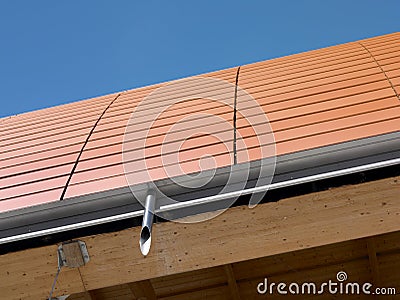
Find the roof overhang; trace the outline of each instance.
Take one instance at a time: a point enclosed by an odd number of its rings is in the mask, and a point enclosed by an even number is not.
[[[112,190],[83,196],[7,212],[0,214],[0,240],[1,244],[53,234],[141,216],[143,212],[143,207],[133,195],[129,187]],[[278,189],[301,184],[385,167],[400,164],[400,131],[392,133],[289,154],[276,157],[275,174],[269,189]],[[184,209],[197,204],[196,212],[204,212],[215,211],[223,208],[227,199],[223,197],[213,199],[226,181],[228,172],[225,168],[221,168],[212,181],[201,189],[183,189],[175,184],[171,179],[158,182],[157,186],[167,195],[182,203],[174,208],[168,208],[168,205],[158,211],[161,216],[164,214],[169,219],[186,217],[192,210]],[[245,189],[251,189],[255,184],[259,164],[256,160],[252,165],[252,171]],[[202,199],[199,204],[198,199]]]

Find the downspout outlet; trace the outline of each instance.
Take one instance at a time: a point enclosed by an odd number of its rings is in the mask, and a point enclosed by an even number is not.
[[[155,191],[153,190],[149,190],[146,197],[144,214],[143,218],[142,227],[140,235],[140,249],[143,256],[147,256],[150,250],[151,244],[151,238],[152,228],[154,217],[155,206],[156,202]]]

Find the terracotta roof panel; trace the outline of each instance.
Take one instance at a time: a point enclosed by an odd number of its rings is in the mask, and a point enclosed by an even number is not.
[[[118,187],[125,186],[124,171],[122,164],[122,140],[128,120],[136,106],[145,97],[146,93],[138,95],[135,90],[123,93],[119,99],[111,106],[98,125],[83,153],[66,195],[70,197],[80,195],[78,190],[86,193],[92,188],[91,192],[98,191],[99,187],[92,183],[93,179],[102,181],[101,189],[109,184],[114,184]],[[150,158],[146,161],[149,165],[149,171],[153,179],[161,179],[166,175],[162,165],[166,163],[161,161],[159,144],[164,139],[164,135],[171,130],[171,126],[184,117],[190,116],[190,114],[203,113],[219,116],[232,124],[233,109],[212,101],[204,99],[198,99],[183,103],[177,103],[163,112],[157,119],[148,136],[146,154]],[[223,143],[216,143],[211,137],[201,136],[185,142],[187,149],[181,152],[181,167],[183,172],[190,170],[194,172],[200,169],[196,158],[208,153],[217,154],[216,162],[218,166],[226,166],[232,163],[231,156]],[[153,102],[144,103],[145,110],[138,115],[144,119],[151,117],[165,103],[169,103],[175,96],[173,92],[164,93]],[[228,93],[217,88],[221,85],[217,83],[204,86],[188,85],[189,89],[179,91],[180,95],[190,95],[198,91],[213,96],[216,92],[220,95],[226,94],[226,99],[233,97],[230,89]],[[236,79],[236,68],[210,73],[202,76],[222,79],[234,83]],[[218,124],[204,125],[205,119],[198,118],[187,122],[187,131],[200,127],[209,132],[213,132],[218,128]],[[172,132],[172,137],[177,140],[169,146],[178,146],[187,137],[184,132]],[[136,144],[132,143],[132,157],[142,152],[140,140],[136,151]],[[170,165],[174,165],[174,152],[163,156],[166,161],[170,160]],[[140,131],[144,129],[139,118],[135,130]],[[135,173],[138,178],[143,178],[142,169],[138,169]],[[193,144],[205,146],[188,147]],[[149,88],[147,94],[154,90]],[[156,85],[155,89],[163,85]],[[97,166],[102,166],[100,171]],[[229,137],[233,136],[229,131]]]
[[[59,200],[68,178],[89,133],[100,116],[115,95],[106,96],[61,106],[60,107],[31,112],[13,117],[1,124],[0,129],[2,133],[0,144],[0,200],[0,206],[6,209],[14,209],[24,206],[45,203]],[[88,110],[82,110],[85,106]]]
[[[139,184],[148,171],[153,180],[194,172],[212,167],[212,161],[203,160],[201,165],[198,160],[205,155],[213,154],[217,167],[232,165],[233,152],[233,106],[234,94],[230,88],[223,89],[218,83],[197,84],[195,78],[206,77],[222,79],[232,84],[236,81],[237,67],[188,78],[186,85],[157,94],[156,98],[145,98],[155,90],[168,86],[168,82],[113,94],[61,106],[1,119],[0,128],[0,212],[59,200],[74,165],[84,145],[84,148],[65,194],[65,199],[127,186],[123,167],[122,144],[126,126],[134,110],[136,111],[135,140],[130,142],[131,174],[135,175]],[[268,117],[275,135],[277,155],[281,155],[388,133],[400,130],[400,102],[394,90],[400,93],[400,33],[396,33],[241,66],[239,74],[239,86],[254,98]],[[237,103],[237,125],[238,137],[242,136],[248,150],[238,143],[238,162],[263,158],[255,131],[247,118],[256,103],[248,103],[239,92]],[[143,143],[145,122],[149,118],[157,118],[148,134],[145,149],[147,169],[143,169]],[[199,99],[177,103],[173,103],[176,96],[203,94]],[[217,94],[226,104],[205,99]],[[86,144],[89,132],[99,120]],[[154,116],[161,108],[167,108],[158,116]],[[199,113],[218,117],[213,120]],[[163,141],[167,135],[171,139],[167,142]],[[175,129],[181,120],[182,127]]]

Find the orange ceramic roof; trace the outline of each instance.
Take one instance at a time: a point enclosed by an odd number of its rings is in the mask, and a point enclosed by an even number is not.
[[[400,130],[400,32],[364,40],[242,66],[238,74],[238,85],[256,99],[268,117],[275,136],[277,155],[290,153],[392,132]],[[133,110],[143,98],[163,84],[150,86],[6,118],[0,119],[0,212],[69,198],[127,186],[122,161],[122,143],[126,125]],[[155,179],[166,177],[159,154],[164,133],[181,117],[196,112],[200,112],[218,116],[232,124],[232,115],[229,107],[202,99],[196,99],[176,105],[162,116],[149,138],[151,155],[150,164]],[[203,134],[186,140],[185,149],[179,158],[183,170],[195,172],[199,170],[197,159],[208,152],[213,154],[219,167],[230,165],[232,149],[230,140],[221,142]],[[254,131],[239,112],[237,120],[237,130],[244,139],[252,160],[260,159],[261,155],[255,140]],[[222,79],[235,84],[238,67],[200,76]],[[149,103],[147,114],[151,114],[152,109],[174,95],[163,95],[153,103]],[[239,96],[237,106],[240,113],[248,109]],[[212,90],[212,86],[206,85],[192,88],[204,91]],[[214,130],[213,125],[204,122],[203,127]]]

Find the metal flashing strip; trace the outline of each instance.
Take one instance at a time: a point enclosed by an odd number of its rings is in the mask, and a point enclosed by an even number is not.
[[[166,212],[191,206],[205,204],[224,200],[235,197],[277,189],[310,182],[336,177],[375,169],[387,167],[400,164],[400,158],[388,160],[335,171],[318,174],[301,178],[275,183],[269,185],[252,188],[203,198],[162,206],[155,213]],[[0,239],[0,244],[4,244],[57,233],[88,227],[141,216],[144,214],[144,209],[136,211],[88,221],[62,226],[52,228],[38,231],[21,234],[3,238]]]
[[[373,169],[381,168],[395,165],[400,164],[400,158],[390,160],[376,163],[359,166],[341,170],[324,173],[291,180],[275,183],[269,185],[251,188],[239,191],[232,192],[208,197],[189,201],[181,202],[173,204],[162,206],[155,212],[164,212],[183,208],[194,205],[199,205],[228,199],[245,195],[258,193],[281,188],[315,181],[351,174],[366,171]]]
[[[140,210],[136,211],[118,215],[102,218],[92,220],[73,224],[66,225],[38,231],[12,236],[0,239],[0,244],[2,244],[14,242],[32,238],[64,232],[83,228],[117,221],[137,217],[142,216],[145,210]]]

